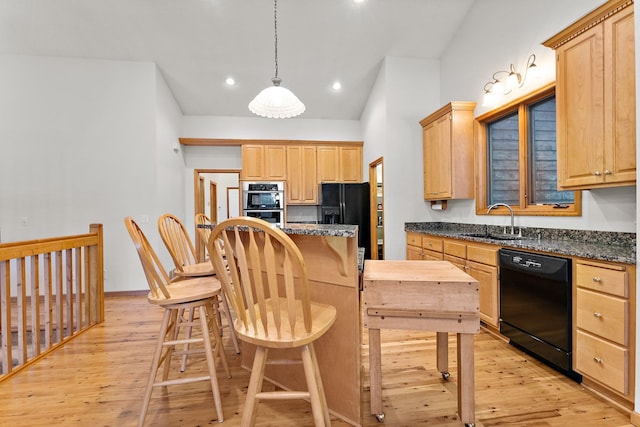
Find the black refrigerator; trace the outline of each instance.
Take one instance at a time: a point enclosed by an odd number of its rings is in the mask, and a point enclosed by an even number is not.
[[[365,248],[365,258],[370,260],[370,199],[369,182],[363,183],[321,183],[321,222],[324,224],[349,224],[358,226],[358,246]]]

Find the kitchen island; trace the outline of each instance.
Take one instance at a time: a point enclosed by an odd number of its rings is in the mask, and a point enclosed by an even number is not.
[[[316,342],[315,346],[328,405],[332,414],[355,426],[361,426],[361,329],[359,287],[360,281],[358,251],[358,231],[355,225],[291,224],[287,223],[281,228],[296,244],[302,253],[307,266],[312,301],[333,305],[337,310],[337,317],[335,323],[325,335]],[[301,364],[292,375],[292,366],[267,365],[265,379],[283,388],[301,390],[307,389]],[[242,366],[247,369],[251,369],[254,355],[254,347],[246,343],[242,343]],[[274,358],[287,358],[289,354],[284,350],[270,350]],[[291,352],[291,358],[295,358],[296,352]]]

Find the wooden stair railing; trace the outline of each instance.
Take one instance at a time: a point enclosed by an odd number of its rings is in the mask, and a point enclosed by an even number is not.
[[[57,348],[81,332],[104,320],[103,224],[91,224],[89,233],[85,234],[19,242],[0,243],[0,382]]]

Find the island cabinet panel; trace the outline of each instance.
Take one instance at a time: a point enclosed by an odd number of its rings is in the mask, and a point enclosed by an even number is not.
[[[624,400],[633,401],[634,396],[635,372],[634,356],[635,352],[635,266],[575,259],[573,269],[575,294],[574,305],[575,320],[574,331],[574,358],[575,370],[585,378],[616,393]]]
[[[474,149],[473,144],[473,117],[476,103],[471,102],[451,102],[420,121],[423,131],[423,172],[424,200],[440,200],[473,198],[474,185],[473,166]]]
[[[558,187],[562,189],[585,189],[636,184],[635,89],[634,3],[627,0],[611,0],[602,6],[545,42],[545,46],[556,49],[557,150]]]
[[[287,195],[287,204],[294,204],[298,205],[309,204],[315,205],[318,204],[318,193],[319,187],[317,179],[316,154],[316,146],[305,145],[307,146],[287,146],[287,183],[286,187]]]

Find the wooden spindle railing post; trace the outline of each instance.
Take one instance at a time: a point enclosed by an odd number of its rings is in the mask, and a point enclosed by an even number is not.
[[[103,224],[90,224],[90,233],[97,233],[98,237],[98,245],[89,247],[89,258],[90,262],[89,273],[89,289],[90,313],[90,323],[100,323],[104,321],[104,271],[103,248]]]

